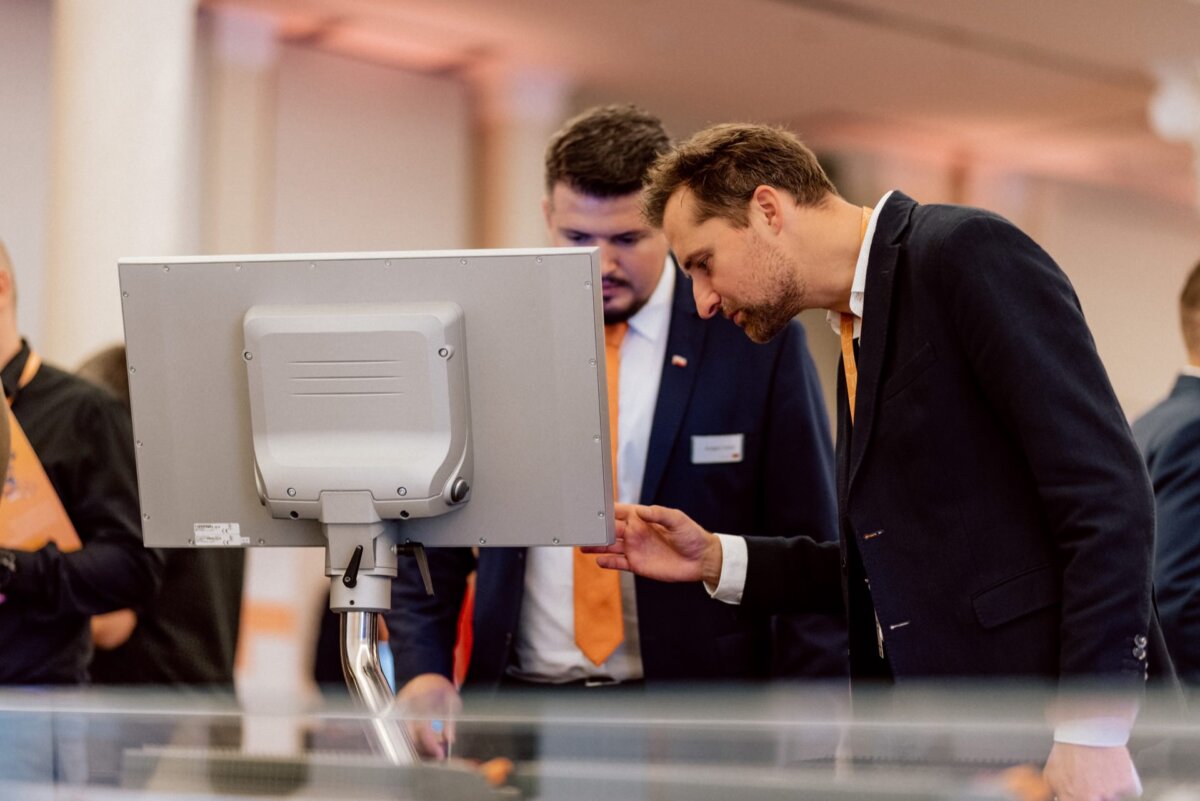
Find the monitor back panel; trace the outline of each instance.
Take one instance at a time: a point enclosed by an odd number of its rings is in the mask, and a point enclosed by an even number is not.
[[[612,496],[599,266],[594,249],[539,249],[535,250],[222,257],[168,260],[128,259],[119,264],[145,543],[155,547],[228,546],[322,546],[325,540],[316,520],[273,519],[259,501],[255,480],[243,324],[247,310],[257,305],[455,302],[464,310],[475,478],[469,502],[443,516],[395,522],[395,538],[435,546],[512,546],[593,544],[613,541]]]

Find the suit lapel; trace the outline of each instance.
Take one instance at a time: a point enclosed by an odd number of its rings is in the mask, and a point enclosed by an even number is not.
[[[1171,397],[1182,397],[1200,394],[1200,377],[1184,374],[1179,375],[1171,393]]]
[[[689,281],[676,276],[667,343],[659,390],[651,430],[640,498],[641,503],[652,503],[656,496],[697,380],[704,346],[709,328],[696,314]],[[683,367],[672,363],[676,355],[684,358]]]
[[[880,391],[880,381],[886,348],[895,272],[900,249],[899,236],[908,225],[909,214],[915,202],[901,193],[895,191],[882,210],[877,224],[869,257],[858,363],[858,389],[856,397],[856,412],[851,440],[848,482],[847,488],[852,485],[870,440]]]

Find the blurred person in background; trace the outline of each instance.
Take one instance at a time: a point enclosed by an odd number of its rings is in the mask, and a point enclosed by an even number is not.
[[[1145,458],[1155,494],[1157,532],[1154,565],[1155,590],[1166,643],[1181,678],[1192,687],[1200,685],[1200,262],[1187,277],[1179,302],[1180,320],[1187,359],[1169,396],[1133,423],[1133,432]]]
[[[232,688],[244,574],[245,554],[241,548],[163,549],[165,564],[160,592],[139,614],[128,608],[92,618],[91,626],[96,649],[91,664],[91,679],[98,684],[121,685],[141,684],[194,685]],[[130,402],[125,346],[116,344],[91,356],[78,368],[76,374],[112,394],[129,414]]]
[[[832,444],[818,379],[799,322],[789,322],[771,346],[756,348],[729,322],[707,325],[697,316],[687,282],[679,279],[662,232],[641,219],[642,182],[653,160],[670,146],[660,120],[629,105],[593,108],[567,122],[547,145],[543,213],[553,245],[600,248],[611,432],[617,500],[678,505],[709,525],[736,531],[778,535],[801,530],[818,539],[832,539],[835,531]],[[449,714],[460,705],[452,674],[457,629],[468,575],[477,569],[467,686],[596,687],[688,681],[745,681],[770,678],[773,666],[786,665],[790,676],[823,677],[847,675],[845,620],[838,614],[779,619],[713,602],[703,588],[608,575],[578,549],[540,547],[525,549],[431,549],[428,554],[435,595],[427,597],[412,560],[402,560],[388,617],[400,698],[411,713]],[[432,731],[417,733],[426,752],[445,753]]]
[[[0,510],[0,642],[5,643],[0,663],[0,684],[78,684],[86,682],[92,647],[89,623],[91,616],[123,608],[142,609],[156,594],[162,570],[161,555],[142,546],[130,420],[120,402],[83,380],[43,362],[18,332],[16,285],[7,250],[0,243],[0,375],[12,415],[12,455]]]

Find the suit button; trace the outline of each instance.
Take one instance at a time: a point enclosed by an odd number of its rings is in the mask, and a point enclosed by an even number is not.
[[[1138,646],[1133,648],[1132,652],[1134,657],[1139,660],[1145,660],[1147,655],[1146,650],[1142,647]]]
[[[1146,636],[1140,634],[1134,637],[1134,642],[1135,646],[1142,648],[1146,647],[1147,643],[1147,639]]]

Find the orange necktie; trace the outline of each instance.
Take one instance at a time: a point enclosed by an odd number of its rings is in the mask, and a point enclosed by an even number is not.
[[[853,346],[854,334],[854,315],[850,313],[841,313],[840,318],[841,348],[843,357],[843,363],[851,425],[854,421],[858,374]],[[863,206],[862,211],[860,233],[860,246],[865,237],[869,223],[872,209]]]
[[[582,553],[577,547],[574,551],[574,618],[576,643],[585,656],[595,665],[601,665],[623,641],[624,635],[619,573],[598,567],[595,556]],[[629,326],[623,322],[605,326],[606,376],[614,495],[617,495],[617,471],[620,347]]]

